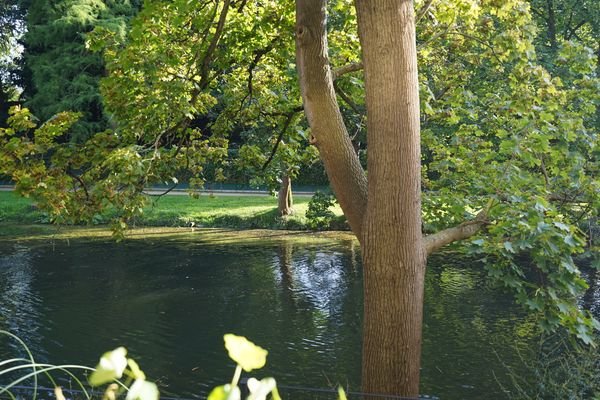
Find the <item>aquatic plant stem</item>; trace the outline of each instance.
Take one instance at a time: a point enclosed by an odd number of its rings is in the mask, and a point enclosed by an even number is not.
[[[0,330],[0,334],[8,336],[14,339],[21,344],[24,349],[29,357],[33,371],[34,375],[33,374],[34,382],[34,390],[32,400],[37,400],[37,395],[38,379],[35,367],[36,364],[32,353],[29,349],[25,342],[15,335],[10,332],[4,330]]]
[[[232,388],[237,386],[238,383],[241,376],[242,368],[240,365],[237,365],[234,375],[232,380],[231,385]]]

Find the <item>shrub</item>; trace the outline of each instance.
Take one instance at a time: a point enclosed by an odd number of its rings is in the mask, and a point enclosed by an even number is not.
[[[336,217],[330,207],[333,207],[337,202],[334,195],[331,193],[316,191],[309,202],[307,211],[305,215],[307,219],[306,225],[313,230],[323,230],[329,228]]]

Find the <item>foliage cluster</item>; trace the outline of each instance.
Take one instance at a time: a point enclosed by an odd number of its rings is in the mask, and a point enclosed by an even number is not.
[[[554,329],[560,325],[569,327],[571,332],[587,343],[591,342],[591,332],[600,326],[590,315],[577,309],[577,295],[585,290],[586,285],[573,261],[573,255],[595,250],[585,248],[585,236],[578,224],[585,219],[597,219],[600,206],[598,128],[595,123],[595,110],[600,90],[594,55],[580,43],[560,40],[557,52],[559,62],[565,67],[560,76],[553,75],[539,63],[535,47],[537,31],[528,3],[510,0],[488,7],[476,1],[459,1],[460,12],[449,5],[433,5],[438,23],[423,26],[417,33],[420,46],[423,159],[424,213],[429,229],[436,231],[473,218],[480,212],[487,222],[483,233],[472,241],[472,250],[484,259],[491,257],[502,261],[485,264],[491,279],[514,292],[518,301],[532,311],[544,315],[544,329]],[[433,41],[438,42],[437,46],[427,46]]]
[[[597,253],[597,247],[586,248],[586,236],[579,226],[585,220],[597,221],[600,204],[598,117],[597,105],[600,100],[597,57],[587,45],[593,44],[595,22],[575,31],[582,40],[557,36],[551,58],[544,58],[537,25],[528,2],[522,0],[433,2],[416,0],[423,159],[423,212],[430,231],[485,221],[485,229],[471,243],[474,253],[503,261],[485,264],[491,279],[511,290],[525,307],[544,316],[544,329],[563,327],[588,344],[599,325],[576,301],[587,285],[572,258],[586,252]],[[14,108],[7,129],[0,130],[0,166],[16,182],[19,192],[31,196],[57,223],[90,221],[108,207],[116,210],[113,226],[118,233],[144,209],[143,188],[149,184],[189,180],[192,185],[200,185],[208,178],[224,178],[227,168],[243,169],[274,182],[283,175],[293,175],[316,156],[310,132],[301,116],[293,42],[293,1],[245,1],[201,2],[177,1],[148,1],[132,23],[129,34],[108,26],[97,28],[86,40],[90,50],[102,51],[108,73],[100,87],[114,127],[80,143],[64,143],[78,120],[74,113],[59,113],[39,125],[29,110]],[[333,70],[360,61],[355,12],[350,0],[329,1],[329,57]],[[364,156],[364,75],[356,72],[336,75],[334,85],[350,129],[356,152]],[[532,1],[535,9],[545,15],[540,2]]]
[[[328,229],[335,217],[335,215],[331,209],[336,203],[335,197],[332,193],[328,193],[317,191],[312,197],[308,204],[308,208],[306,212],[307,224],[312,230],[319,230]]]

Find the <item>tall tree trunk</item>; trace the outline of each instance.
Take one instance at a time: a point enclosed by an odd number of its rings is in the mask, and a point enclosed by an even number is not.
[[[409,396],[418,396],[421,348],[423,291],[426,256],[423,248],[421,228],[420,151],[420,130],[416,43],[412,0],[356,0],[359,34],[363,55],[366,95],[368,144],[368,201],[363,233],[364,292],[363,363],[362,381],[363,391]]]
[[[291,178],[287,174],[283,176],[278,194],[278,211],[280,216],[287,216],[293,214],[293,201],[291,183]]]
[[[312,142],[318,149],[333,190],[353,231],[360,240],[363,220],[367,199],[367,179],[351,141],[341,115],[333,85],[332,74],[329,63],[326,30],[326,0],[296,0],[296,54],[298,71],[305,112],[310,125],[313,138]]]
[[[326,21],[326,0],[296,0],[297,22],[296,29],[297,63],[305,111],[329,178],[352,229],[362,243],[364,275],[363,391],[416,397],[419,387],[423,288],[426,257],[421,234],[420,199],[420,167],[419,108],[414,19],[412,0],[356,0],[366,80],[368,122],[369,172],[368,185],[342,119],[333,88],[332,76],[327,54]]]

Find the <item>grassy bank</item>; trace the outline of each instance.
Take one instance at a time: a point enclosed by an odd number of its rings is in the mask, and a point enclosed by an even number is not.
[[[241,229],[257,228],[262,229],[307,229],[307,221],[305,215],[310,197],[295,197],[295,214],[285,218],[279,217],[277,211],[277,200],[269,196],[235,196],[201,195],[198,199],[183,195],[157,197],[150,197],[142,215],[130,223],[134,226],[191,227],[223,227]],[[19,196],[13,192],[0,192],[0,224],[7,225],[15,225],[42,224],[50,222],[48,216],[43,212],[36,208],[33,201]],[[109,222],[112,213],[108,212],[95,218],[94,224],[101,225]],[[341,210],[338,206],[333,210],[336,215],[342,216]]]

